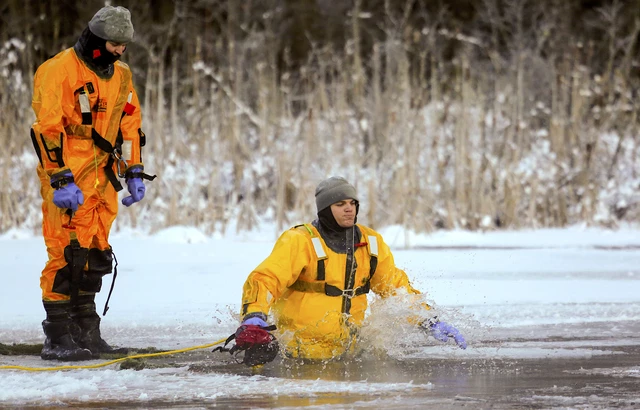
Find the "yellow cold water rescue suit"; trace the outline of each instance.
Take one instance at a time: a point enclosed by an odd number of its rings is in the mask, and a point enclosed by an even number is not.
[[[244,285],[242,316],[261,311],[265,316],[271,311],[276,323],[286,354],[292,357],[308,359],[327,359],[339,357],[354,348],[355,333],[362,324],[368,303],[366,294],[370,290],[383,297],[393,295],[401,287],[409,293],[416,294],[421,293],[412,287],[405,272],[396,267],[392,253],[380,234],[366,226],[356,225],[362,233],[361,242],[355,245],[355,263],[347,263],[349,256],[332,251],[323,240],[315,226],[305,224],[287,230],[278,239],[271,253],[249,276]]]

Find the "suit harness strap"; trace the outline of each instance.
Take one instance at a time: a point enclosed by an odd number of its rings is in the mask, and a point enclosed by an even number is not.
[[[299,279],[288,288],[298,291],[303,292],[323,293],[328,296],[337,297],[354,297],[369,293],[370,289],[370,281],[374,274],[377,267],[378,253],[378,246],[377,237],[373,235],[368,235],[368,249],[370,257],[370,272],[369,277],[364,285],[353,289],[342,289],[326,283],[325,278],[325,261],[328,257],[325,251],[321,240],[307,224],[303,224],[294,226],[294,230],[303,226],[310,235],[317,261],[317,273],[315,282],[306,281]]]

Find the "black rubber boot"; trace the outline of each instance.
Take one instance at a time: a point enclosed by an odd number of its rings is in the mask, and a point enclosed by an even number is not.
[[[99,316],[96,312],[96,307],[93,295],[81,295],[78,299],[78,305],[73,307],[71,314],[72,319],[77,328],[77,334],[75,338],[80,347],[90,350],[94,357],[98,357],[103,353],[127,353],[126,349],[118,348],[114,348],[107,343],[101,336],[100,325],[101,320]]]
[[[44,360],[75,361],[88,360],[92,358],[91,351],[80,347],[74,340],[72,336],[73,328],[73,323],[70,318],[68,313],[69,305],[65,304],[49,304],[45,303],[45,309],[47,313],[47,318],[42,323],[44,333],[46,337],[40,357]]]

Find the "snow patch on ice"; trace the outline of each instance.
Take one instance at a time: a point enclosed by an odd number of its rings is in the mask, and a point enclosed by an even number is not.
[[[201,231],[194,227],[180,226],[176,226],[168,228],[159,231],[151,237],[155,240],[166,243],[205,243],[209,240]]]
[[[342,381],[302,380],[292,380],[259,376],[247,376],[212,374],[195,374],[184,368],[177,369],[146,369],[140,371],[107,369],[93,370],[59,371],[52,373],[38,373],[8,372],[0,373],[0,402],[10,402],[17,405],[53,405],[78,400],[86,402],[109,399],[110,402],[143,401],[158,400],[172,402],[193,399],[214,401],[221,398],[243,398],[253,397],[260,399],[281,394],[303,397],[314,397],[326,393],[339,394],[344,393],[377,396],[432,388],[429,384],[397,383],[373,383],[365,381],[346,382]]]

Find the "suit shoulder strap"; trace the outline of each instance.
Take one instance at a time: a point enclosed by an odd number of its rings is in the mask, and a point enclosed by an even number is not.
[[[321,238],[318,236],[309,224],[299,224],[292,228],[305,233],[310,239],[312,243],[316,256],[319,261],[326,259],[328,257],[323,247]]]
[[[377,257],[379,250],[378,241],[378,237],[373,229],[362,225],[357,225],[366,239],[368,253],[373,257]]]

